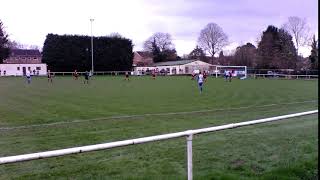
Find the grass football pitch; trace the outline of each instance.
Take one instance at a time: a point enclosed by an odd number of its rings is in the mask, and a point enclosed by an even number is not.
[[[231,82],[226,82],[222,79],[210,77],[204,85],[204,92],[200,94],[196,81],[187,76],[171,77],[158,77],[154,80],[150,77],[130,77],[130,81],[125,81],[123,76],[96,76],[88,85],[83,83],[83,78],[74,81],[70,76],[53,78],[53,84],[48,83],[46,77],[34,77],[29,85],[23,77],[0,77],[0,157],[23,154],[109,142],[215,126],[318,109],[318,80],[249,79],[245,80],[235,79]],[[256,125],[195,136],[193,142],[193,179],[318,179],[318,114],[265,124]],[[186,138],[168,140],[74,155],[4,165],[0,165],[0,179],[187,179]]]

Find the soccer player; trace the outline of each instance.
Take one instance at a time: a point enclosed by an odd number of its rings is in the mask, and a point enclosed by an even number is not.
[[[85,71],[84,76],[85,77],[84,84],[87,84],[85,83],[89,84],[89,72],[87,71]]]
[[[224,73],[225,80],[227,83],[229,76],[229,70],[225,70]]]
[[[129,82],[129,75],[127,71],[125,73],[125,80],[128,80]]]
[[[231,71],[227,72],[229,73],[229,82],[231,82],[232,76],[232,72]]]
[[[191,80],[194,80],[195,74],[194,70],[191,75],[192,76]]]
[[[52,74],[51,74],[49,69],[47,73],[48,81],[48,82],[52,83]]]
[[[75,80],[79,79],[78,78],[78,74],[76,69],[73,74]]]
[[[30,84],[31,82],[31,70],[30,70],[26,72],[27,83]]]
[[[203,73],[204,82],[206,82],[207,74],[204,70]]]
[[[155,70],[152,70],[152,77],[155,81],[155,75],[156,77],[155,73],[156,75]]]
[[[203,90],[203,84],[204,78],[202,73],[201,75],[201,71],[199,71],[199,75],[197,76],[197,80],[200,91],[201,94]]]

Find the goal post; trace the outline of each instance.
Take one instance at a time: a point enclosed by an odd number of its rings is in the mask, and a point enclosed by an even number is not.
[[[239,77],[241,79],[246,79],[247,77],[247,66],[218,66],[220,65],[216,66],[215,71],[216,78],[218,78],[218,76],[223,75],[225,71],[230,71],[232,72],[232,76],[235,77]]]

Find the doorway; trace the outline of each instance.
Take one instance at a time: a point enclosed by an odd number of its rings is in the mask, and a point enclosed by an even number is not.
[[[23,74],[24,77],[26,74],[26,67],[24,67],[22,68]]]

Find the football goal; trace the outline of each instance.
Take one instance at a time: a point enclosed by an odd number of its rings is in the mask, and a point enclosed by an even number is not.
[[[224,77],[222,76],[226,73],[224,72],[231,72],[233,77],[237,77],[241,79],[243,79],[247,78],[247,66],[216,66],[215,72],[216,78],[219,76]]]

